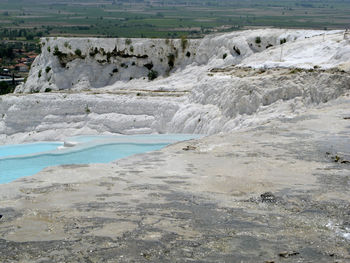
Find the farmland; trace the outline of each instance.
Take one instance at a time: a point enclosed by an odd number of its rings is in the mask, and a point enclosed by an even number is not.
[[[319,0],[252,0],[248,1],[228,0],[208,0],[204,1],[196,0],[103,0],[49,0],[45,1],[33,0],[0,0],[0,48],[2,52],[0,58],[0,74],[7,76],[14,76],[26,77],[34,56],[39,53],[38,38],[43,37],[55,36],[78,37],[116,37],[139,38],[199,38],[211,33],[232,31],[252,28],[269,27],[319,29],[342,29],[350,27],[350,0],[340,0],[327,1]]]
[[[197,0],[179,1],[171,1],[167,0],[159,1],[144,0],[132,1],[94,1],[88,0],[64,1],[10,0],[1,0],[0,5],[0,37],[30,40],[42,36],[86,36],[109,37],[147,37],[174,38],[184,35],[194,38],[202,36],[206,33],[228,31],[258,27],[272,27],[326,29],[345,28],[350,27],[350,2],[346,0],[322,1],[282,0],[283,1],[271,0],[263,1],[259,0],[245,1],[231,0],[213,0],[201,1]]]

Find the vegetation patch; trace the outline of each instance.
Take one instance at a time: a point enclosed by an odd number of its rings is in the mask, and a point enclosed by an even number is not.
[[[132,40],[128,38],[128,39],[125,40],[125,44],[127,45],[131,45],[132,41]]]
[[[186,36],[185,36],[181,36],[181,46],[183,51],[185,51],[186,47],[187,49],[188,41]]]
[[[158,72],[154,70],[150,70],[148,74],[148,79],[151,81],[157,78],[158,76]]]
[[[125,49],[123,50],[118,50],[116,46],[113,51],[106,53],[103,49],[103,56],[104,54],[107,58],[107,61],[110,62],[110,59],[113,58],[118,58],[116,57],[123,58],[133,58],[144,59],[148,58],[148,55],[139,55],[129,54]],[[101,49],[100,52],[101,54]]]
[[[76,54],[74,55],[76,55],[82,59],[86,58],[82,55],[82,51],[80,49],[76,49],[74,53]]]
[[[170,69],[172,69],[174,67],[175,63],[175,55],[171,53],[172,54],[169,54],[167,58],[168,58],[168,64]]]
[[[299,73],[303,71],[303,69],[299,68],[295,68],[293,69],[288,73],[293,74]]]
[[[85,108],[85,113],[89,114],[90,112],[91,114],[91,111],[89,107],[88,106],[87,104]]]
[[[91,57],[95,57],[99,52],[99,49],[98,51],[97,47],[93,48],[91,48],[89,54]]]
[[[67,49],[71,49],[71,47],[67,41],[65,42],[64,43],[64,47],[69,48]]]
[[[59,50],[58,46],[55,46],[53,54],[55,57],[56,55],[59,60],[60,64],[62,67],[66,67],[67,63],[68,63],[78,58],[84,59],[86,57],[84,56],[83,56],[80,49],[76,49],[75,52],[75,54],[71,54],[63,53],[63,52]]]
[[[13,93],[15,89],[16,85],[13,85],[9,83],[5,82],[0,82],[0,95],[4,95],[9,93]]]
[[[259,36],[258,35],[255,39],[255,43],[258,44],[262,43],[261,42],[261,37]]]

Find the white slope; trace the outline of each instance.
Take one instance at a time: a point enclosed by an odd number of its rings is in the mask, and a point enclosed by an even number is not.
[[[294,40],[292,35],[288,34],[280,36],[286,38],[288,42],[277,47],[271,47],[270,49],[263,52],[254,54],[243,60],[241,65],[247,66],[268,68],[275,67],[287,67],[310,68],[317,66],[323,68],[330,68],[349,63],[350,59],[350,41],[347,35],[344,35],[344,31],[331,31],[329,32],[317,32],[313,35],[305,36]]]
[[[124,134],[147,133],[194,133],[211,134],[263,123],[279,116],[293,116],[309,106],[328,101],[342,95],[349,89],[350,41],[343,31],[325,31],[266,29],[244,31],[218,35],[212,35],[199,40],[128,39],[108,39],[56,38],[42,39],[42,53],[34,62],[27,82],[16,89],[17,94],[2,96],[0,100],[0,141],[7,143],[32,140],[53,140],[76,134],[119,133]],[[157,71],[159,77],[152,81],[147,80],[147,76],[151,70]],[[48,89],[53,92],[35,94]],[[81,50],[81,54],[73,54],[76,49]]]
[[[246,66],[263,67],[279,66],[308,68],[316,65],[327,68],[336,66],[349,61],[349,41],[344,38],[344,31],[321,31],[299,30],[266,29],[264,30],[250,30],[218,35],[211,35],[199,40],[136,39],[62,38],[45,38],[41,39],[42,53],[35,61],[32,66],[29,78],[25,84],[17,88],[16,92],[24,92],[43,91],[47,88],[54,90],[99,88],[111,85],[118,87],[123,85],[120,81],[127,82],[131,79],[146,79],[151,69],[157,72],[159,76],[166,76],[171,75],[175,72],[181,72],[187,67],[197,67],[186,80],[191,80],[210,67],[222,67],[239,64]],[[81,56],[75,55],[75,50],[80,50]],[[279,44],[284,40],[287,41],[283,45]]]

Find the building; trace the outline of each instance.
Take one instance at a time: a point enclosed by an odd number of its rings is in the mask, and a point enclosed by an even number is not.
[[[20,72],[28,72],[29,70],[29,66],[23,63],[20,63],[15,65],[15,70],[19,71]]]

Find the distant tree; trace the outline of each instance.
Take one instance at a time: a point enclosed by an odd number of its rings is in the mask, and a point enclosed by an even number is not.
[[[26,36],[26,40],[33,40],[34,38],[35,37],[31,34],[29,34]]]
[[[8,94],[9,93],[13,93],[15,88],[15,86],[7,83],[8,82],[0,82],[0,95]]]

